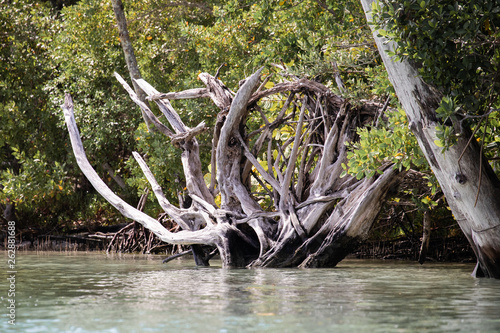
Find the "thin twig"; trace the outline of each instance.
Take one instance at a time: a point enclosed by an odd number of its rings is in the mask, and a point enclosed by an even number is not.
[[[474,207],[476,207],[480,191],[481,186],[482,176],[483,151],[485,136],[487,131],[488,117],[485,118],[485,123],[483,135],[481,142],[480,151],[480,157],[479,172],[478,189],[476,195]]]
[[[470,144],[476,133],[480,127],[481,124],[484,118],[481,118],[480,122],[477,125],[469,139],[467,143],[459,157],[457,161],[460,171],[461,173],[461,169],[460,162],[466,150]]]
[[[390,100],[391,98],[392,97],[388,96],[383,106],[377,113],[375,116],[374,121],[374,126],[377,127],[378,127],[380,118],[387,108]]]
[[[237,136],[244,150],[244,154],[247,158],[254,166],[257,170],[262,176],[272,187],[278,191],[280,190],[280,184],[268,173],[263,168],[253,154],[252,154],[239,133],[238,134]]]
[[[218,68],[214,77],[216,79],[218,79],[218,77],[220,73],[221,68],[226,65],[226,63],[222,63],[224,64],[221,64]]]

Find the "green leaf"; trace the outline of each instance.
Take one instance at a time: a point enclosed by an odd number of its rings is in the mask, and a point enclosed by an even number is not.
[[[379,29],[378,32],[378,34],[384,37],[386,37],[388,34],[386,30],[384,29]]]
[[[441,140],[434,140],[434,144],[439,147],[444,147],[444,145]]]

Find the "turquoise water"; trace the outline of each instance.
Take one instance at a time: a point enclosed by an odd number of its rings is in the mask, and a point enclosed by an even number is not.
[[[500,332],[500,281],[470,278],[473,264],[445,264],[427,263],[423,266],[410,262],[346,260],[333,269],[222,269],[217,261],[210,268],[196,268],[192,260],[182,259],[162,265],[160,256],[125,255],[107,255],[103,253],[28,253],[18,252],[16,260],[16,326],[8,324],[8,267],[2,272],[0,286],[1,316],[0,331],[5,332],[309,332]],[[7,267],[7,255],[4,260]]]

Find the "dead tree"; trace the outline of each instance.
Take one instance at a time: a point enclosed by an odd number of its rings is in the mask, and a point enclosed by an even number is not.
[[[389,56],[387,51],[395,52],[396,48],[395,43],[380,36],[378,32],[373,30],[374,39],[391,81],[408,118],[411,130],[417,139],[418,143],[440,185],[449,206],[456,220],[469,242],[477,257],[477,264],[472,276],[483,277],[500,278],[500,181],[486,159],[478,142],[474,140],[469,128],[463,126],[459,119],[451,121],[456,131],[461,134],[454,145],[443,154],[442,149],[434,143],[437,139],[436,129],[440,121],[435,113],[442,96],[440,92],[423,81],[418,72],[417,65],[409,61],[396,61]],[[368,22],[371,22],[371,5],[374,0],[361,0]]]
[[[137,152],[132,153],[145,174],[160,205],[181,230],[177,232],[170,232],[155,219],[127,204],[107,187],[88,162],[73,115],[73,102],[67,94],[63,109],[75,156],[82,171],[100,194],[125,216],[139,222],[165,242],[173,244],[208,245],[217,247],[224,267],[333,267],[358,246],[366,237],[387,195],[399,182],[403,174],[387,164],[373,177],[359,180],[349,175],[340,177],[347,159],[345,143],[356,140],[356,128],[371,123],[380,106],[369,101],[358,107],[334,94],[322,84],[304,79],[299,79],[278,84],[266,90],[260,79],[262,68],[244,81],[235,95],[221,81],[206,73],[198,75],[206,87],[173,93],[161,94],[144,80],[135,80],[141,89],[157,104],[169,125],[162,123],[146,104],[138,99],[133,89],[116,73],[117,78],[133,100],[150,119],[157,130],[154,135],[165,134],[182,152],[181,158],[188,192],[193,201],[189,208],[177,208],[169,202],[144,160]],[[212,177],[211,184],[205,184],[196,136],[207,130],[204,122],[193,128],[186,126],[167,99],[210,98],[220,110],[213,132],[213,143],[211,167]],[[271,99],[281,101],[279,110],[272,115],[264,110]],[[260,117],[262,126],[256,128],[246,124],[248,119]],[[221,205],[217,205],[215,199],[219,194]]]

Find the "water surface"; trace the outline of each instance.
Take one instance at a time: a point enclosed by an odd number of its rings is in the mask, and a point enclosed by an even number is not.
[[[222,269],[217,261],[210,268],[197,268],[191,260],[184,259],[162,264],[160,256],[124,255],[107,255],[102,253],[29,253],[18,252],[16,264],[16,326],[7,324],[7,267],[0,276],[0,301],[2,309],[0,331],[7,332],[288,332],[500,332],[500,280],[475,279],[469,276],[474,266],[470,264],[445,264],[427,263],[421,266],[417,263],[388,261],[346,260],[333,269]]]

